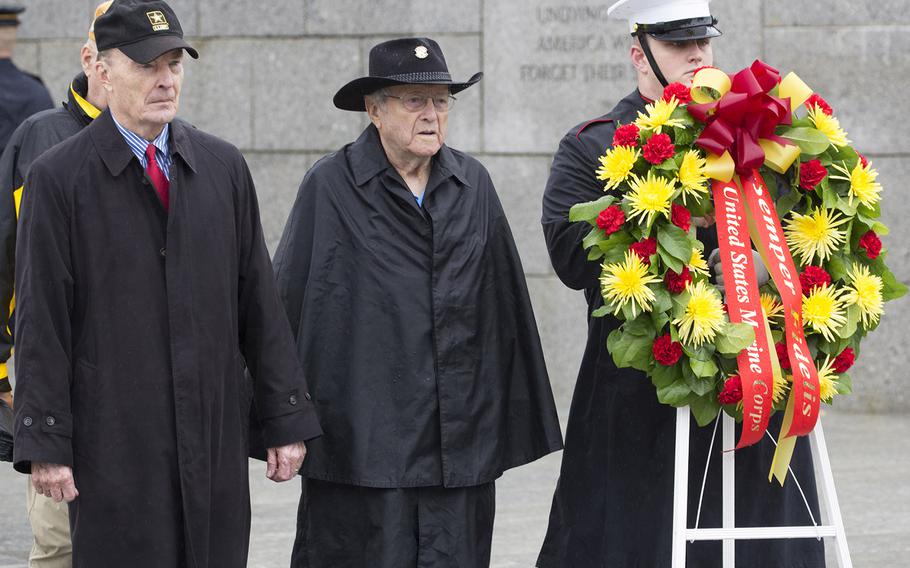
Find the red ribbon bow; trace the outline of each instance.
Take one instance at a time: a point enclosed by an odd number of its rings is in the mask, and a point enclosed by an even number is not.
[[[689,104],[687,108],[691,115],[707,125],[695,144],[716,155],[729,151],[735,162],[737,172],[741,174],[757,169],[764,163],[765,153],[758,143],[759,139],[769,139],[783,145],[792,145],[791,141],[773,134],[778,125],[789,125],[792,121],[789,98],[782,99],[769,94],[781,81],[779,71],[757,59],[750,67],[740,71],[733,76],[731,89],[717,100],[702,104]]]

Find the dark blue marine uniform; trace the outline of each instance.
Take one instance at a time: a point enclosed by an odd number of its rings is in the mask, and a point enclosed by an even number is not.
[[[20,71],[8,57],[0,56],[0,155],[6,145],[9,138],[18,125],[34,113],[54,107],[53,102],[49,93],[39,77]],[[0,5],[0,27],[18,26],[18,14],[24,11],[23,7]]]

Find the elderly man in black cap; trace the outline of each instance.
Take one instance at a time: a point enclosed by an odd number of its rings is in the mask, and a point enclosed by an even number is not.
[[[32,164],[23,192],[16,263],[17,314],[16,318],[17,368],[14,467],[31,475],[37,492],[70,502],[74,566],[234,568],[246,566],[250,520],[248,484],[248,423],[253,402],[268,455],[267,476],[275,481],[291,480],[303,461],[306,441],[321,433],[276,288],[262,233],[255,190],[245,162],[237,149],[176,119],[183,76],[183,52],[198,56],[184,38],[177,16],[164,1],[117,0],[94,24],[99,59],[94,69],[107,94],[109,108],[82,131],[48,151]]]
[[[671,564],[673,481],[676,409],[659,403],[653,385],[643,373],[632,369],[617,369],[606,347],[607,336],[620,325],[618,320],[610,316],[587,319],[588,338],[575,389],[566,432],[566,447],[550,514],[549,528],[536,565],[541,568],[664,567]],[[555,272],[567,287],[584,291],[590,312],[603,304],[599,285],[600,263],[588,259],[581,242],[589,230],[568,220],[570,206],[603,197],[603,187],[592,174],[600,156],[611,146],[617,125],[632,123],[649,102],[661,98],[664,87],[673,82],[690,85],[695,69],[713,64],[712,39],[721,35],[707,0],[619,0],[608,11],[613,18],[628,20],[632,37],[631,60],[637,75],[637,88],[605,115],[579,124],[565,135],[555,156],[543,198],[543,230]],[[810,518],[794,482],[782,488],[761,478],[769,471],[774,449],[771,440],[737,451],[736,526],[810,525]],[[825,565],[823,543],[806,539],[781,541],[741,541],[736,544],[737,568],[817,568]],[[721,526],[720,448],[715,447],[699,526]],[[810,502],[815,518],[819,518],[811,458],[806,440],[800,440],[792,463]],[[687,565],[702,568],[722,566],[720,542],[699,542],[688,546]],[[712,430],[695,428],[690,443],[692,467],[704,467]],[[717,247],[717,235],[711,219],[698,219],[698,236],[709,252]],[[694,527],[702,475],[691,475],[688,525]]]
[[[20,6],[0,5],[0,153],[1,155],[12,133],[23,120],[35,113],[53,107],[53,100],[39,77],[19,70],[11,60],[17,37],[18,17],[26,9]],[[5,376],[0,381],[0,396],[9,391],[9,386]]]
[[[51,147],[75,134],[90,123],[107,105],[106,93],[93,71],[97,53],[93,31],[94,19],[104,13],[112,2],[108,0],[97,6],[88,34],[88,38],[80,50],[82,70],[73,80],[62,108],[49,109],[30,116],[14,131],[0,160],[0,376],[7,376],[7,364],[13,347],[11,301],[13,297],[14,262],[18,210],[26,174],[32,162]],[[27,512],[33,535],[33,544],[29,557],[29,568],[67,568],[72,566],[72,549],[67,505],[37,493],[29,478],[27,485]]]
[[[333,98],[339,109],[366,112],[371,123],[357,140],[318,161],[304,178],[275,258],[278,283],[326,436],[310,444],[298,514],[298,533],[291,565],[312,568],[487,567],[495,508],[494,480],[507,469],[530,462],[561,447],[561,434],[521,264],[489,174],[477,160],[445,145],[447,122],[457,93],[480,80],[479,73],[466,82],[453,82],[438,43],[424,37],[382,42],[369,52],[370,75],[347,83]]]

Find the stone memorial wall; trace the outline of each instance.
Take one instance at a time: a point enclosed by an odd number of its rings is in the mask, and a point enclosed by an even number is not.
[[[257,184],[269,246],[274,251],[300,180],[314,160],[354,139],[367,123],[361,114],[336,110],[330,101],[335,91],[350,79],[367,74],[367,55],[371,45],[396,36],[428,35],[440,42],[456,80],[484,70],[485,80],[460,95],[450,117],[449,145],[474,153],[491,171],[516,237],[531,290],[551,376],[563,416],[567,411],[586,331],[584,300],[579,293],[566,289],[552,273],[540,229],[540,200],[553,153],[562,135],[578,122],[603,114],[634,87],[635,76],[628,60],[628,26],[607,19],[608,0],[461,0],[450,2],[397,0],[174,0],[170,1],[201,58],[188,62],[180,115],[202,128],[233,142],[245,153]],[[713,0],[713,10],[725,35],[714,43],[717,66],[733,72],[760,58],[784,71],[795,70],[834,105],[854,144],[872,159],[885,186],[884,217],[893,230],[885,242],[899,279],[910,282],[910,201],[905,181],[910,173],[910,138],[900,120],[910,114],[910,98],[902,92],[910,83],[910,14],[906,0]],[[56,100],[63,100],[69,80],[78,70],[78,55],[96,0],[19,0],[27,6],[15,60],[22,67],[43,76]],[[836,406],[860,411],[896,411],[910,404],[906,383],[910,366],[910,337],[904,329],[910,319],[910,300],[903,299],[889,305],[880,330],[869,341],[853,374],[856,393]]]

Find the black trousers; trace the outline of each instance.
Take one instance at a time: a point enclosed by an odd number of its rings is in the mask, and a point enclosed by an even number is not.
[[[490,562],[491,541],[495,508],[495,487],[493,482],[478,486],[459,488],[428,487],[379,489],[303,479],[301,497],[298,511],[297,532],[291,563],[292,568],[487,568]]]

